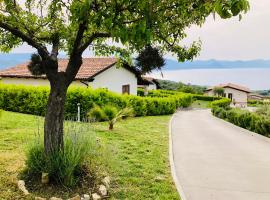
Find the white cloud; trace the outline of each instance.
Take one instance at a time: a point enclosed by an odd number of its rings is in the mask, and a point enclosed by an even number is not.
[[[197,27],[192,27],[188,32],[188,38],[184,41],[188,43],[194,40],[202,39],[203,44],[201,54],[197,59],[213,59],[240,60],[259,59],[257,58],[266,59],[270,59],[269,51],[270,43],[269,37],[270,35],[270,14],[269,10],[270,4],[269,0],[250,0],[251,10],[246,14],[240,22],[237,17],[227,20],[218,19],[214,20],[213,17],[209,17],[206,22],[201,28]]]

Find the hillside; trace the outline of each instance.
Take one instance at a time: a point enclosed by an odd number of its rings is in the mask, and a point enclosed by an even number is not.
[[[175,60],[170,59],[166,59],[166,65],[163,70],[168,70],[189,69],[223,69],[244,68],[270,68],[270,60],[260,60],[240,61],[235,61],[211,60],[196,60],[192,62],[179,63]],[[4,69],[13,66],[27,61],[30,59],[31,55],[30,53],[24,53],[20,54],[14,53],[10,53],[12,54],[0,54],[0,69]],[[63,55],[60,57],[64,57]]]
[[[243,68],[270,68],[270,60],[260,60],[240,61],[234,61],[212,60],[196,60],[192,62],[179,63],[175,60],[170,59],[166,59],[166,65],[164,69],[165,70],[169,70],[188,69],[224,69]]]

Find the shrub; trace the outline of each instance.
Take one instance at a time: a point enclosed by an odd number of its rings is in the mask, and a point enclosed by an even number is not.
[[[111,130],[114,128],[114,124],[120,120],[125,118],[133,116],[133,109],[128,107],[121,109],[117,109],[117,107],[110,105],[106,105],[102,108],[101,108],[98,106],[93,107],[89,112],[88,116],[92,119],[96,120],[101,121],[101,120],[108,121],[109,125],[109,130]]]
[[[221,98],[223,99],[213,101],[211,104],[212,107],[223,107],[224,108],[229,107],[229,106],[231,102],[231,100],[227,98]]]
[[[269,137],[270,135],[270,118],[266,116],[257,114],[258,113],[252,113],[248,111],[243,110],[234,108],[235,109],[226,108],[215,106],[216,107],[212,107],[212,111],[213,115],[226,120],[234,124],[243,128],[248,129],[262,135]]]
[[[256,111],[257,114],[266,116],[270,117],[270,105],[268,104],[264,104],[260,106],[259,106]]]
[[[111,163],[111,155],[100,141],[99,142],[87,124],[79,124],[72,122],[66,122],[70,125],[65,132],[64,143],[64,149],[47,155],[44,151],[43,142],[38,140],[29,146],[26,156],[26,168],[23,176],[27,181],[36,182],[41,180],[41,175],[43,172],[49,174],[50,183],[54,183],[68,187],[72,187],[80,183],[85,182],[88,176],[90,182],[95,181],[95,178],[98,178],[109,170],[109,166]]]
[[[265,103],[263,101],[259,100],[248,100],[248,105],[251,106],[255,106],[255,107],[259,105],[263,105]]]
[[[198,95],[193,95],[193,98],[196,100],[211,101],[219,100],[222,98],[220,97],[212,96]]]
[[[90,120],[99,121],[103,120],[104,119],[104,115],[103,111],[99,106],[95,105],[94,106],[88,113],[88,117]]]
[[[144,97],[129,95],[122,95],[113,93],[103,89],[94,90],[89,88],[77,87],[70,87],[67,94],[65,109],[66,118],[71,119],[75,119],[77,115],[77,104],[80,103],[81,107],[81,119],[87,118],[87,113],[95,104],[102,107],[109,104],[121,108],[129,107],[133,109],[135,116],[158,115],[173,114],[177,108],[184,107],[188,107],[192,102],[192,95],[178,92],[159,92],[157,91],[152,94],[159,94],[159,97]],[[0,84],[0,109],[11,111],[24,113],[44,116],[45,114],[48,96],[50,88],[46,87],[20,86]]]
[[[145,96],[144,93],[145,95],[144,91],[144,90],[145,89],[139,88],[137,90],[137,96]]]
[[[50,180],[54,182],[61,183],[66,186],[70,187],[75,185],[84,171],[84,165],[86,165],[87,159],[92,158],[93,160],[92,154],[97,148],[96,144],[93,143],[94,140],[88,139],[90,138],[85,138],[80,135],[75,137],[66,136],[64,142],[64,149],[47,155],[44,151],[44,147],[41,143],[31,146],[27,154],[26,165],[27,169],[29,173],[37,174],[41,174],[43,172],[49,173]]]

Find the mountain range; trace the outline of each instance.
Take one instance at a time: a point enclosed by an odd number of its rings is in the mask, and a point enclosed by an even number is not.
[[[270,68],[270,60],[260,60],[238,61],[215,60],[214,59],[210,60],[197,60],[190,62],[191,61],[188,62],[180,63],[175,60],[170,59],[166,59],[166,64],[163,69],[164,70],[171,70],[192,69],[223,69],[244,68]],[[29,53],[12,53],[8,54],[0,54],[0,69],[4,69],[25,62],[29,61],[31,54]],[[65,56],[60,56],[63,57]]]

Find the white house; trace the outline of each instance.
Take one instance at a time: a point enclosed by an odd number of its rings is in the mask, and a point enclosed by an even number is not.
[[[159,89],[159,84],[157,80],[157,79],[151,77],[147,77],[143,76],[142,79],[142,81],[140,81],[138,86],[139,88],[143,88],[148,91],[151,90],[155,90]]]
[[[139,73],[131,67],[125,64],[124,67],[116,67],[117,59],[115,58],[83,58],[83,63],[75,79],[72,84],[78,86],[97,88],[105,88],[111,91],[119,93],[126,93],[130,94],[137,95],[137,85],[138,79],[141,79]],[[4,84],[31,85],[49,85],[49,81],[47,80],[46,76],[35,76],[30,73],[27,67],[28,63],[24,63],[17,66],[13,67],[0,71],[1,82]],[[59,71],[65,71],[68,61],[67,59],[59,59]]]
[[[214,89],[215,87],[219,87],[224,88],[224,97],[230,98],[235,106],[247,106],[247,102],[249,93],[251,92],[249,88],[234,84],[230,83],[226,84],[221,84],[217,86],[213,87],[210,88],[206,90],[206,94],[209,96],[214,96],[217,94],[214,94]]]

